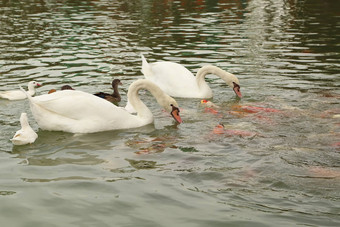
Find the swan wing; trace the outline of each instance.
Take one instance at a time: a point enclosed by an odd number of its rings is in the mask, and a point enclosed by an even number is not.
[[[152,81],[156,84],[166,93],[171,96],[178,97],[190,97],[194,93],[199,92],[195,76],[187,69],[183,66],[179,64],[171,62],[158,62],[149,64],[152,74],[144,74],[145,78]]]
[[[91,94],[85,92],[79,91],[68,90],[64,90],[49,94],[33,97],[32,99],[35,105],[38,105],[39,107],[51,112],[62,116],[66,116],[70,118],[76,119],[80,119],[84,117],[88,117],[95,116],[99,113],[104,114],[108,112],[112,113],[111,112],[117,109],[116,106],[108,102],[101,98]]]
[[[40,128],[47,130],[58,131],[64,131],[74,133],[86,133],[134,127],[138,127],[139,125],[138,117],[130,114],[123,108],[118,107],[111,103],[99,97],[82,91],[66,90],[34,97],[30,97],[32,112]]]

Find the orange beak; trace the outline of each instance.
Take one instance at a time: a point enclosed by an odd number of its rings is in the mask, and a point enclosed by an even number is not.
[[[233,89],[236,95],[240,98],[242,98],[242,95],[240,90],[240,86],[237,84],[233,82],[234,86]]]
[[[182,123],[183,122],[179,114],[180,111],[179,108],[178,108],[171,104],[172,108],[171,115],[178,123]]]

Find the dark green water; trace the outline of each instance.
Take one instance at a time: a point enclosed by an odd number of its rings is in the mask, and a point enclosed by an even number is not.
[[[38,95],[67,84],[86,92],[109,91],[112,78],[118,78],[123,82],[121,107],[125,105],[127,88],[132,81],[142,77],[140,53],[144,53],[149,62],[164,60],[180,63],[195,73],[206,63],[216,65],[238,76],[244,96],[240,101],[221,80],[213,76],[207,76],[215,96],[211,101],[220,106],[217,114],[202,107],[199,99],[176,99],[182,109],[183,124],[178,125],[159,108],[150,94],[141,92],[142,98],[154,113],[156,123],[141,128],[81,135],[40,130],[32,117],[27,100],[16,101],[0,100],[0,226],[225,226],[340,226],[340,220],[340,40],[340,2],[335,0],[252,0],[160,1],[154,0],[122,1],[0,1],[0,91],[18,89],[18,85],[26,86],[29,81],[36,80],[44,85],[36,90]],[[27,112],[31,125],[40,136],[33,145],[13,146],[9,140],[20,127],[19,118],[21,112]],[[252,136],[214,134],[213,130],[218,123],[223,123],[227,129],[251,132]],[[244,113],[239,111],[240,106],[253,106],[277,109],[281,112]]]

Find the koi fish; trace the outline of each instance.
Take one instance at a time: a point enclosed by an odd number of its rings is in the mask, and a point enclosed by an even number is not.
[[[281,112],[281,110],[270,108],[261,107],[253,106],[249,106],[245,105],[243,106],[239,105],[235,105],[232,107],[238,110],[241,110],[248,113],[253,113],[264,112],[268,112],[272,113],[274,112],[278,113],[276,112]]]
[[[257,135],[255,134],[257,133],[242,130],[230,129],[225,129],[223,124],[218,124],[213,130],[213,134],[223,134],[229,136],[240,136],[244,137]]]

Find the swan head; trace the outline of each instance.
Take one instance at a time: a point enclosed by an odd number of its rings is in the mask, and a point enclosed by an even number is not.
[[[233,84],[232,87],[236,95],[240,98],[242,98],[242,93],[241,95],[240,87],[239,83],[233,82],[231,83]]]
[[[228,86],[232,88],[236,95],[240,98],[242,97],[242,95],[240,89],[240,83],[237,77],[233,74],[229,73],[225,71],[224,72],[225,76],[224,77],[220,77],[227,83]]]
[[[183,122],[181,118],[179,113],[180,111],[178,107],[179,106],[176,101],[176,100],[171,97],[167,95],[166,95],[163,100],[158,103],[166,110],[166,111],[170,113],[170,115],[174,118],[177,123],[181,123]]]
[[[240,98],[242,98],[242,95],[240,89],[240,83],[238,79],[235,75],[224,71],[225,75],[225,77],[221,77],[226,83],[228,86],[232,88],[236,95]]]
[[[173,108],[172,109],[170,113],[172,117],[177,121],[175,122],[181,123],[183,122],[179,114],[180,111],[178,107],[177,107],[172,104],[169,105]]]

